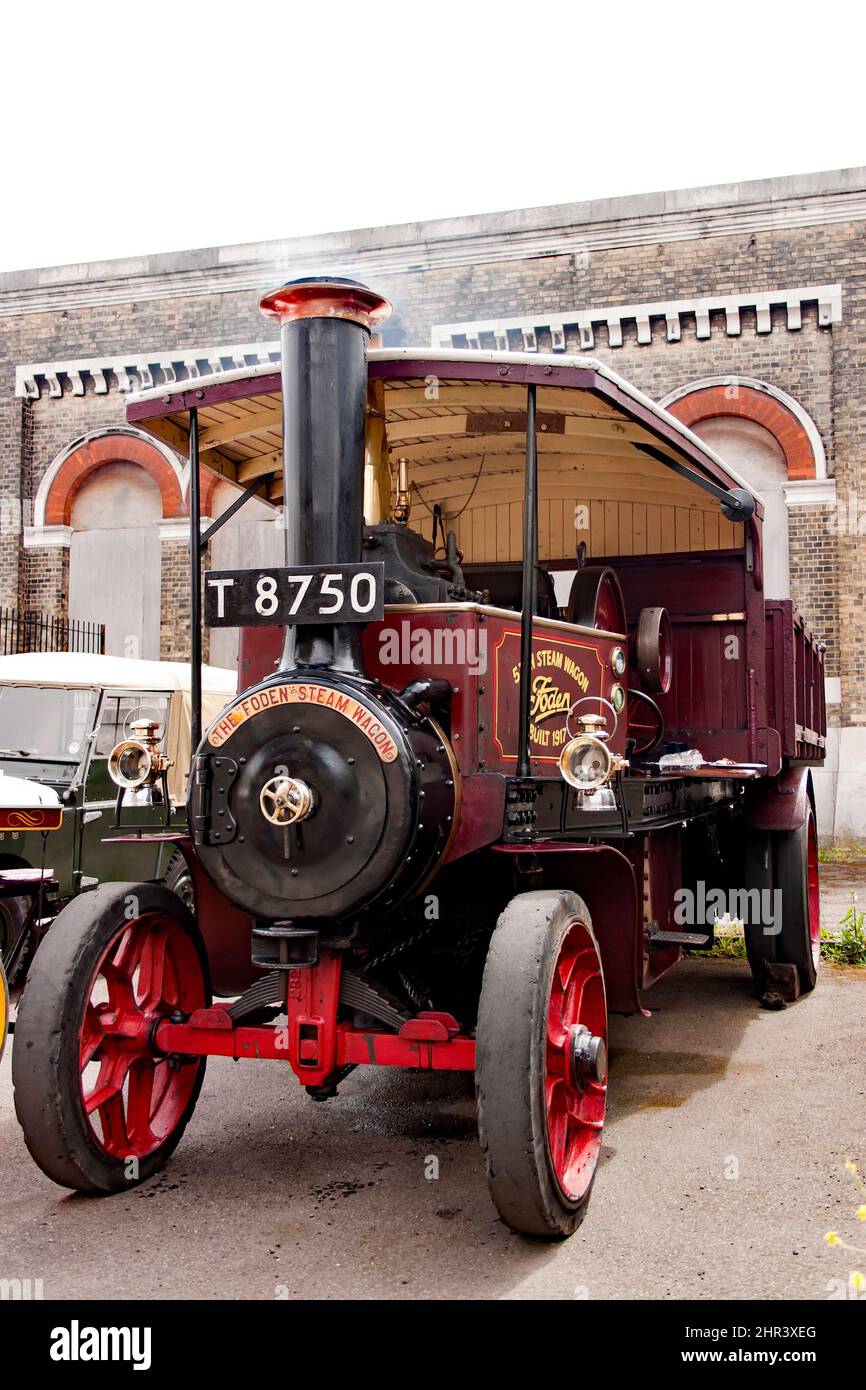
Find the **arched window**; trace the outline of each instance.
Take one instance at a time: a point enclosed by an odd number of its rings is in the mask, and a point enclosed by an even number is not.
[[[105,623],[107,654],[159,659],[160,653],[161,563],[160,524],[167,519],[184,517],[187,511],[181,464],[169,449],[131,426],[96,431],[67,445],[46,469],[36,493],[32,533],[25,541],[29,548],[69,548],[68,593],[56,593],[57,611],[67,606],[70,618]],[[62,583],[62,570],[57,572],[58,585]]]
[[[764,591],[767,598],[789,598],[791,594],[786,483],[826,477],[826,461],[820,435],[810,416],[796,400],[777,388],[752,379],[729,377],[693,382],[666,396],[661,403],[695,432],[759,492],[765,501],[764,535]]]

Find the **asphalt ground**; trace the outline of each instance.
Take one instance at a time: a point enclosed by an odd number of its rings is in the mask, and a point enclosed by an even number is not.
[[[852,1157],[866,1167],[865,970],[824,966],[815,992],[779,1013],[762,1010],[753,996],[745,961],[693,958],[678,965],[647,997],[652,1017],[611,1020],[611,1100],[603,1155],[586,1221],[568,1242],[547,1246],[512,1235],[499,1221],[488,1197],[476,1134],[471,1078],[357,1070],[343,1084],[339,1097],[321,1105],[311,1101],[281,1064],[211,1060],[197,1109],[175,1157],[161,1174],[129,1192],[107,1199],[67,1194],[41,1175],[26,1151],[13,1109],[9,1049],[0,1067],[0,1279],[41,1279],[44,1298],[397,1299],[828,1298],[865,1259],[825,1244],[829,1230],[864,1246],[866,1233],[853,1214],[862,1201],[844,1161]]]

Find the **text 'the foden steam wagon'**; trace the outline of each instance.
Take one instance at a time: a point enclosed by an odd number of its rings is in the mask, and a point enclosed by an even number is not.
[[[755,978],[774,970],[812,988],[819,955],[817,844],[809,765],[824,756],[823,655],[790,605],[763,599],[761,501],[692,433],[597,361],[560,355],[368,349],[370,333],[390,312],[382,297],[348,280],[294,281],[262,299],[262,312],[280,322],[283,362],[160,387],[129,399],[128,416],[191,460],[193,754],[186,833],[176,839],[194,878],[196,917],[159,884],[104,884],[68,905],[37,954],[20,1008],[13,1060],[17,1111],[34,1159],[53,1180],[85,1192],[113,1192],[158,1170],[181,1139],[210,1055],[287,1063],[314,1099],[332,1098],[349,1070],[370,1065],[475,1071],[479,1132],[494,1204],[516,1232],[558,1238],[575,1230],[590,1196],[606,1120],[608,1012],[640,1012],[644,991],[689,949],[710,943],[713,913],[677,909],[740,895]],[[212,469],[284,509],[285,565],[201,575],[200,469]],[[197,715],[203,591],[205,622],[240,627],[241,693],[204,732]],[[157,786],[165,770],[147,729],[112,761],[119,788]],[[119,806],[119,835],[136,835],[133,807]]]

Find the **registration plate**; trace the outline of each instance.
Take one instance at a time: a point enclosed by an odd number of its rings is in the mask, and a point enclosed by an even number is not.
[[[384,561],[326,566],[300,566],[206,572],[204,579],[205,621],[209,627],[237,627],[298,624],[363,623],[381,620],[384,614]]]

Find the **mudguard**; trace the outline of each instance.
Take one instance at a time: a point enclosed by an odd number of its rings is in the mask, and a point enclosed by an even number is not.
[[[814,808],[814,793],[810,769],[806,767],[788,767],[777,777],[760,782],[752,790],[745,808],[744,821],[747,827],[763,831],[783,831],[796,829],[803,824],[806,816],[807,801],[811,801]]]

